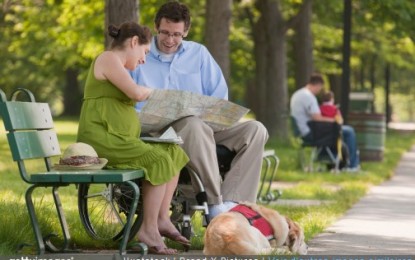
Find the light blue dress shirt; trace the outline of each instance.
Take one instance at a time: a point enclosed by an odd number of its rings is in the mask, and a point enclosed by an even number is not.
[[[190,41],[183,41],[178,50],[173,57],[169,58],[160,53],[156,46],[156,39],[154,36],[151,43],[150,52],[146,58],[146,63],[139,66],[133,71],[130,71],[131,76],[137,84],[159,89],[172,89],[189,91],[203,95],[212,96],[223,99],[228,99],[228,88],[221,70],[219,66],[209,52],[206,47],[198,43]],[[135,107],[139,111],[145,102],[139,102]]]

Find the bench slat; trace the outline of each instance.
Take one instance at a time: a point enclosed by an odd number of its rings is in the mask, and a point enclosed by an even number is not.
[[[125,181],[144,177],[144,171],[140,169],[141,170],[122,170],[124,171],[116,170],[106,170],[105,172],[99,173],[94,175],[93,182],[96,183],[118,182],[123,182]],[[121,174],[120,173],[120,172],[125,172]]]
[[[54,130],[45,130],[41,131],[29,131],[11,132],[7,134],[8,139],[13,158],[14,161],[21,160],[38,158],[55,156],[61,154],[60,148],[56,133]]]
[[[145,175],[143,170],[96,170],[94,171],[64,171],[66,172],[58,171],[59,172],[54,171],[35,174],[31,174],[31,181],[34,183],[74,183],[118,183],[141,178]]]
[[[47,173],[42,173],[32,174],[30,177],[31,184],[32,183],[59,183],[61,178],[60,175],[56,174],[52,174],[45,172]]]
[[[48,103],[44,103],[22,102],[15,101],[13,102],[5,102],[0,104],[0,108],[6,130],[8,131],[15,130],[40,129],[50,129],[54,127],[52,118],[50,110]]]

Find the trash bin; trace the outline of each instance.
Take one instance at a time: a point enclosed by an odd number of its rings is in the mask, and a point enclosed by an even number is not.
[[[360,161],[383,161],[384,148],[386,129],[385,117],[383,114],[371,113],[349,113],[348,120],[348,124],[354,128],[356,133],[357,138],[357,142],[358,148],[360,152]]]
[[[349,111],[352,112],[356,112],[371,113],[373,104],[374,97],[373,93],[369,92],[351,92],[349,95]]]

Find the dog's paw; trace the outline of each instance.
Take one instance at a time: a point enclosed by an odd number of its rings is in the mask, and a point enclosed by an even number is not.
[[[273,247],[271,250],[270,254],[273,255],[293,255],[293,254],[289,249],[287,246],[283,246],[281,247]]]

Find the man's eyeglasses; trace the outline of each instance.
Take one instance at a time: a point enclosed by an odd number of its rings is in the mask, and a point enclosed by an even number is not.
[[[183,33],[177,32],[171,33],[165,30],[161,30],[157,32],[165,37],[173,37],[175,39],[183,38]]]

